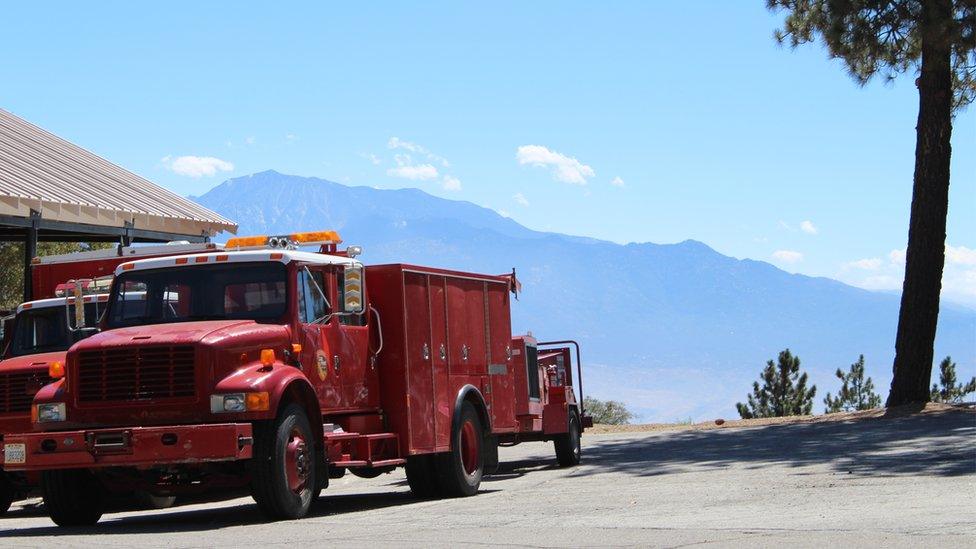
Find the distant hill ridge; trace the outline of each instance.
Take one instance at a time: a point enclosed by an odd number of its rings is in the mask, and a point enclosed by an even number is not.
[[[590,395],[627,401],[647,421],[666,421],[681,418],[735,417],[734,403],[744,397],[765,362],[787,346],[800,356],[818,387],[817,405],[827,391],[837,392],[833,370],[849,365],[863,352],[877,388],[888,389],[899,297],[860,289],[829,279],[787,273],[765,262],[730,258],[693,239],[675,244],[618,244],[589,238],[533,231],[493,211],[468,202],[441,199],[416,189],[383,190],[267,171],[226,181],[194,200],[240,224],[240,234],[281,233],[298,230],[336,229],[351,243],[364,245],[366,263],[407,262],[492,273],[517,269],[525,290],[514,307],[514,330],[529,330],[543,338],[578,338],[584,346],[585,386]],[[945,305],[940,316],[936,356],[952,355],[967,378],[976,368],[976,311]]]

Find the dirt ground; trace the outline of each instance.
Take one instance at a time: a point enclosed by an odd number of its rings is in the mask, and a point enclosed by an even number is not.
[[[711,429],[720,429],[776,425],[852,421],[856,420],[901,417],[916,413],[924,414],[954,410],[976,410],[973,404],[964,404],[954,405],[938,403],[928,403],[921,409],[917,406],[904,406],[887,409],[883,408],[852,412],[841,412],[828,414],[752,419],[732,419],[717,418],[712,421],[696,423],[661,423],[616,425],[596,424],[592,429],[588,429],[586,433],[597,434],[667,431],[697,431]]]

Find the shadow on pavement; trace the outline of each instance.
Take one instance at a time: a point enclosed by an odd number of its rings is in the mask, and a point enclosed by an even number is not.
[[[952,476],[976,473],[976,410],[957,407],[918,415],[741,428],[675,432],[666,432],[640,439],[604,440],[596,445],[586,445],[584,438],[585,463],[594,466],[581,469],[575,474],[596,475],[607,469],[642,476],[651,476],[703,468],[722,468],[735,465],[757,468],[769,465],[803,466],[817,464],[828,465],[836,472],[867,476],[917,475]]]
[[[910,416],[875,419],[645,434],[634,433],[624,438],[604,438],[597,443],[584,443],[584,467],[568,469],[575,475],[596,475],[608,471],[643,476],[653,476],[705,468],[719,469],[737,465],[753,468],[784,464],[798,467],[813,464],[827,465],[837,472],[868,476],[915,475],[954,476],[976,473],[976,410],[956,408]],[[0,530],[0,538],[82,534],[147,534],[180,531],[208,531],[267,521],[252,502],[232,506],[204,509],[172,509],[106,520],[96,526],[85,528],[61,528],[52,526]],[[313,506],[308,518],[333,516],[425,502],[404,491],[403,479],[392,479],[384,486],[391,491],[378,493],[323,495]],[[555,468],[553,457],[502,462],[497,473],[484,479],[488,483],[519,477],[527,473]],[[10,513],[10,517],[31,517],[45,514],[40,506],[33,505]]]

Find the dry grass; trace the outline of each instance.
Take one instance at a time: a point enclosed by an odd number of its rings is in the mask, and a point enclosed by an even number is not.
[[[841,412],[832,414],[739,420],[730,420],[718,419],[713,421],[697,423],[668,423],[615,425],[597,424],[585,432],[589,434],[623,433],[630,432],[669,431],[702,430],[751,427],[780,424],[791,424],[862,420],[883,418],[900,417],[917,413],[930,413],[956,409],[963,409],[976,413],[976,409],[971,404],[955,405],[936,403],[928,403],[923,407],[912,405],[890,408],[882,408],[853,412]]]

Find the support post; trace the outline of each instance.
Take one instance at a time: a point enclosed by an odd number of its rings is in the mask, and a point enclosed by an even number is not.
[[[38,230],[38,222],[40,218],[40,214],[32,209],[30,218],[31,224],[25,229],[24,252],[23,291],[24,302],[32,300],[33,293],[31,272],[32,260],[37,254]]]

